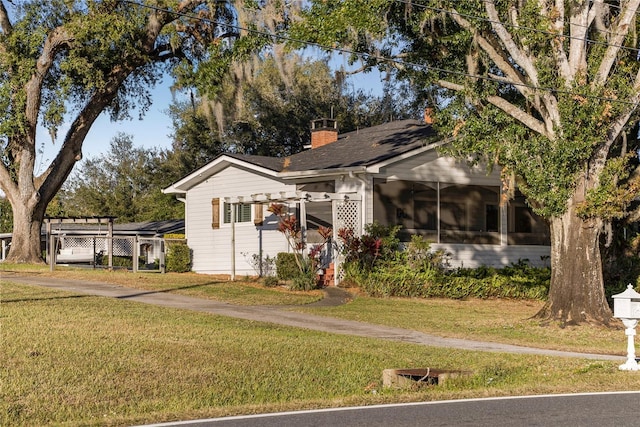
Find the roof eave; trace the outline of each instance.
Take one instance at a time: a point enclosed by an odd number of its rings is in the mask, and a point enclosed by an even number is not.
[[[425,152],[433,150],[437,148],[450,142],[452,138],[448,138],[442,140],[425,145],[392,157],[386,159],[380,162],[376,163],[372,165],[367,168],[369,172],[374,173],[380,173],[381,169],[395,163],[415,156]]]
[[[246,161],[237,159],[233,157],[225,155],[221,156],[199,169],[195,171],[168,187],[161,191],[165,194],[186,194],[187,190],[212,176],[221,170],[231,165],[239,166],[253,170],[262,174],[275,177],[278,176],[278,172]]]
[[[313,170],[294,171],[286,172],[282,172],[277,175],[284,180],[290,180],[302,178],[315,177],[321,177],[338,176],[345,175],[351,173],[363,173],[368,171],[368,166],[356,166],[358,167],[337,168],[333,169]]]

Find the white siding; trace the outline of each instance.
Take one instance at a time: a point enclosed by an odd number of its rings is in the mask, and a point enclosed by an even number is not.
[[[220,205],[222,209],[225,197],[246,196],[256,193],[263,193],[294,190],[294,187],[285,185],[271,178],[231,166],[192,188],[187,193],[186,223],[190,225],[187,230],[188,244],[193,253],[193,271],[210,274],[230,274],[232,270],[232,225],[223,223],[223,215],[220,216],[220,229],[212,229],[212,210],[211,199],[220,198]],[[249,262],[253,254],[258,254],[262,246],[263,256],[268,255],[274,257],[278,252],[287,251],[286,239],[277,229],[277,220],[267,212],[265,207],[265,221],[263,227],[256,227],[253,222],[235,223],[235,253],[236,275],[254,275],[255,271]]]
[[[455,268],[461,267],[468,268],[476,268],[481,266],[500,267],[504,267],[522,260],[527,260],[530,265],[540,267],[549,267],[550,246],[538,246],[516,245],[509,246],[489,245],[442,244],[431,244],[431,250],[445,250],[450,256],[450,267]]]
[[[500,172],[498,168],[494,169],[491,174],[487,175],[486,169],[479,167],[470,168],[466,162],[457,160],[450,157],[439,157],[435,151],[430,151],[393,164],[383,170],[381,175],[390,179],[418,181],[425,181],[473,185],[499,185],[500,181]]]

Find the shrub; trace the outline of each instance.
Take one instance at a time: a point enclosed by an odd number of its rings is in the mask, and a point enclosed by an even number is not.
[[[255,272],[258,277],[264,277],[273,276],[276,259],[267,255],[263,257],[259,254],[254,254],[250,255],[246,253],[242,253],[242,254]]]
[[[303,233],[294,214],[290,213],[285,205],[276,203],[269,206],[268,211],[276,215],[279,219],[278,229],[285,237],[289,246],[293,252],[285,256],[278,253],[278,258],[276,262],[277,275],[280,279],[287,280],[293,280],[292,288],[302,290],[308,290],[313,289],[319,285],[316,273],[321,266],[322,254],[323,250],[329,243],[332,232],[331,228],[319,227],[318,232],[321,237],[323,237],[323,242],[312,247],[306,257],[303,250],[306,248],[306,243],[303,238]],[[298,269],[294,271],[291,267],[291,264]]]
[[[267,276],[263,278],[263,285],[266,287],[274,287],[278,286],[279,282],[278,278],[274,276]]]
[[[361,284],[362,290],[371,296],[384,297],[424,297],[426,288],[433,282],[438,280],[438,274],[435,270],[423,271],[413,269],[409,264],[397,264],[390,267],[377,269],[366,276]]]
[[[351,274],[350,281],[357,279],[357,283],[366,294],[377,297],[434,297],[458,299],[469,298],[515,298],[543,300],[547,297],[550,280],[550,269],[533,267],[522,262],[500,269],[488,267],[480,267],[476,269],[459,269],[449,273],[445,273],[437,267],[427,263],[424,268],[420,269],[406,259],[411,257],[402,254],[393,262],[389,262],[365,274]]]
[[[168,244],[167,243],[166,266],[167,272],[177,272],[179,273],[191,271],[191,251],[185,242],[173,242]]]
[[[344,257],[343,266],[345,271],[350,270],[353,272],[365,272],[373,270],[376,266],[392,260],[396,257],[399,247],[399,241],[397,234],[401,227],[399,226],[383,226],[376,223],[365,225],[365,232],[362,236],[357,237],[352,229],[346,228],[338,230],[338,237],[340,241],[339,249]]]
[[[112,266],[115,268],[133,268],[133,261],[131,257],[113,255],[112,260]],[[101,252],[96,255],[96,265],[104,266],[108,266],[109,262],[108,254]]]
[[[315,272],[310,269],[306,269],[305,271],[299,272],[293,277],[292,284],[289,288],[293,290],[308,291],[314,289],[318,286],[318,278]]]
[[[300,274],[300,272],[296,262],[295,254],[282,252],[277,254],[276,263],[276,275],[278,279],[283,280],[292,280],[296,275]]]
[[[422,271],[427,271],[433,269],[440,271],[443,271],[449,265],[448,258],[451,255],[442,250],[432,251],[430,242],[422,236],[418,235],[413,235],[404,252],[404,256],[406,257],[406,262],[413,268]]]

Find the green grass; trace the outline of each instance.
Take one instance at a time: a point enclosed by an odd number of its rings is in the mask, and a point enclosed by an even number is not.
[[[214,276],[191,273],[134,273],[124,270],[107,271],[109,270],[66,267],[56,267],[55,271],[50,271],[48,266],[30,266],[2,263],[0,267],[0,273],[30,275],[102,282],[114,284],[143,290],[166,291],[197,297],[245,305],[302,305],[320,300],[323,295],[321,291],[304,292],[292,291],[282,288],[267,288],[259,284],[252,278],[242,278],[232,282],[225,276]]]
[[[126,425],[250,413],[352,405],[510,395],[640,389],[640,372],[619,371],[615,362],[443,349],[296,329],[132,302],[63,292],[41,287],[13,284],[5,277],[0,286],[0,349],[0,425]],[[547,341],[570,342],[583,352],[596,348],[624,351],[627,342],[622,330],[612,331],[591,328],[561,329],[553,325],[542,327],[525,319],[528,313],[536,313],[536,303],[509,301],[428,301],[357,298],[351,305],[312,311],[421,329],[462,329],[466,338],[482,339],[493,336],[514,339],[530,346],[543,346]],[[441,385],[403,390],[390,390],[381,388],[382,369],[409,367],[470,370],[473,375],[449,381]],[[166,276],[150,275],[144,280],[159,281],[152,286],[173,286]],[[179,279],[181,288],[190,280],[212,280],[209,276]],[[445,330],[443,335],[456,335]]]
[[[532,318],[542,306],[544,302],[523,300],[480,300],[476,299],[462,300],[432,299],[374,298],[359,296],[349,304],[336,307],[300,307],[295,310],[316,314],[377,324],[400,327],[435,334],[440,336],[489,341],[567,351],[626,355],[626,342],[621,323],[615,319],[612,327],[582,326],[571,326],[562,328],[555,324],[542,323]]]

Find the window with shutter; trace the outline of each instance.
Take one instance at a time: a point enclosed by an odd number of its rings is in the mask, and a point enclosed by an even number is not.
[[[235,222],[238,223],[246,222],[250,222],[252,218],[251,205],[247,204],[239,204],[235,206]],[[224,203],[224,223],[226,224],[231,223],[231,210],[232,204]]]

